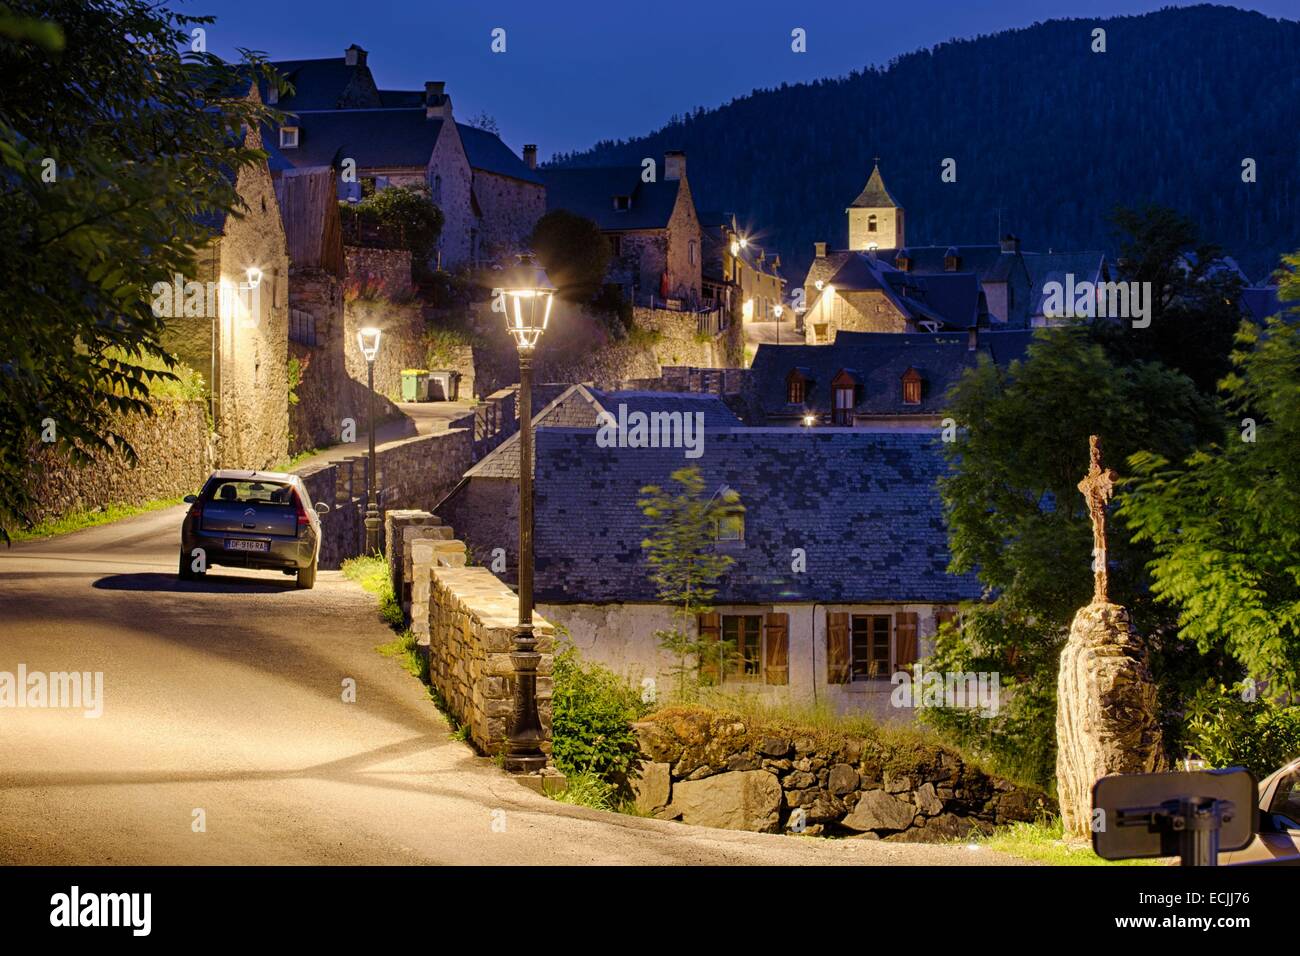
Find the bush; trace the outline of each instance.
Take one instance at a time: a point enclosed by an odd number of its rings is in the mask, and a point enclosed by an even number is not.
[[[600,288],[612,257],[612,251],[608,240],[594,221],[566,210],[557,209],[547,213],[539,219],[530,238],[531,247],[561,296],[571,302],[588,303]]]
[[[1244,766],[1260,779],[1300,755],[1300,706],[1280,703],[1261,693],[1256,700],[1242,699],[1256,695],[1246,693],[1241,685],[1233,687],[1210,684],[1194,699],[1188,713],[1187,728],[1184,740],[1189,756],[1208,762],[1211,767]]]
[[[598,664],[583,661],[576,647],[566,640],[556,645],[553,667],[552,728],[553,733],[552,754],[555,766],[568,776],[594,775],[612,785],[625,786],[639,759],[639,746],[631,725],[646,713],[639,691],[620,675]]]
[[[444,221],[443,213],[431,200],[427,190],[422,187],[388,187],[356,203],[340,202],[340,212],[346,240],[354,243],[409,250],[416,261],[427,260],[436,246]]]

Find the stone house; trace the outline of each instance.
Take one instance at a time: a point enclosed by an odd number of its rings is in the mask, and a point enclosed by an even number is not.
[[[535,591],[539,613],[558,627],[563,626],[584,655],[641,682],[648,678],[668,692],[675,660],[660,648],[655,632],[675,626],[674,610],[659,600],[642,547],[647,520],[636,504],[643,485],[672,488],[671,473],[687,464],[697,466],[711,489],[734,489],[744,507],[718,521],[716,548],[735,561],[719,581],[713,610],[687,625],[701,639],[733,642],[739,658],[715,677],[725,689],[785,701],[827,704],[839,712],[865,712],[885,720],[909,720],[912,712],[891,706],[892,677],[931,654],[936,629],[955,614],[958,602],[980,598],[982,588],[972,575],[950,575],[942,506],[934,485],[946,467],[937,434],[931,430],[891,431],[772,428],[709,431],[701,458],[687,462],[679,449],[601,449],[590,429],[544,428],[537,433]]]
[[[503,550],[504,565],[492,568],[499,577],[514,583],[518,571],[519,471],[519,437],[517,431],[467,471],[456,487],[432,510],[464,540],[475,563],[493,567],[496,548]],[[742,423],[719,398],[713,396],[657,392],[601,390],[587,383],[569,386],[543,385],[534,387],[534,428],[573,427],[595,431],[602,412],[619,418],[621,406],[627,415],[701,414],[706,428],[733,427]]]
[[[766,251],[744,235],[737,225],[734,213],[700,213],[704,258],[702,278],[704,300],[721,307],[738,321],[777,321],[785,310],[784,279],[780,273],[781,263],[779,255],[767,256]]]
[[[345,260],[337,193],[336,171],[330,166],[285,170],[274,182],[288,245],[290,270],[288,339],[290,360],[297,360],[301,379],[295,390],[297,401],[290,406],[291,451],[330,445],[340,441],[342,419],[353,413],[345,355],[351,341],[345,334],[343,291]]]
[[[974,273],[986,298],[990,327],[1029,328],[1032,308],[1036,301],[1028,264],[1021,252],[1019,239],[1009,233],[996,244],[939,246],[908,246],[897,251],[893,259],[896,269],[914,275],[937,275],[949,273]]]
[[[502,259],[522,248],[545,207],[545,186],[536,167],[536,146],[524,147],[532,162],[525,162],[493,133],[456,122],[444,82],[427,82],[423,91],[379,89],[369,68],[367,52],[353,44],[341,58],[276,62],[272,64],[295,85],[295,94],[280,98],[276,107],[292,115],[276,132],[278,145],[288,162],[297,168],[328,165],[340,170],[340,198],[360,198],[365,181],[376,187],[424,185],[445,217],[436,264],[448,268],[477,264],[486,259]]]
[[[759,344],[746,379],[747,417],[751,424],[774,426],[834,426],[878,429],[896,427],[940,427],[947,391],[983,357],[1001,366],[1023,357],[1033,333],[1029,330],[989,331],[972,328],[962,332],[927,334],[865,333],[842,332],[831,346]]]
[[[213,466],[219,468],[270,468],[286,459],[289,444],[288,387],[289,263],[285,233],[268,163],[240,167],[233,180],[241,203],[238,215],[206,214],[201,219],[212,231],[212,240],[199,254],[198,274],[181,278],[214,291],[180,314],[179,301],[167,323],[163,343],[167,350],[204,377],[209,394],[209,409],[213,432]],[[248,129],[244,135],[247,148],[262,147],[261,131]],[[251,89],[248,96],[258,97],[258,90]]]
[[[544,171],[547,210],[564,209],[593,220],[610,241],[613,254],[609,280],[622,285],[628,298],[638,305],[672,303],[680,307],[693,307],[701,301],[703,259],[701,226],[687,177],[685,154],[679,151],[666,152],[661,173],[651,182],[644,182],[641,166],[613,167],[551,168]]]
[[[1094,251],[1077,253],[1026,253],[1025,258],[1031,277],[1031,304],[1028,321],[1032,327],[1062,325],[1072,320],[1052,313],[1047,303],[1050,297],[1046,287],[1052,283],[1060,283],[1063,289],[1072,284],[1077,286],[1085,282],[1092,283],[1094,287],[1109,280],[1110,272],[1105,253]]]

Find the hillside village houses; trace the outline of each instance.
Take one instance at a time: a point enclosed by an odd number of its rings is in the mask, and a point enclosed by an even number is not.
[[[723,308],[730,315],[735,315],[743,322],[779,320],[784,312],[785,280],[780,274],[781,262],[779,254],[770,256],[738,227],[734,213],[702,212],[700,216],[704,257],[702,282],[704,299]]]

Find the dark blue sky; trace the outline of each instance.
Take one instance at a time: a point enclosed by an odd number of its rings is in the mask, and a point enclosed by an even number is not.
[[[674,114],[718,105],[757,88],[835,76],[955,37],[970,37],[1062,17],[1094,18],[1146,12],[1170,5],[1169,0],[1004,0],[1000,2],[956,2],[952,0],[749,0],[734,4],[709,0],[562,0],[553,3],[512,0],[465,0],[453,3],[419,0],[176,0],[180,12],[218,16],[208,35],[209,50],[232,58],[240,46],[262,51],[279,60],[339,55],[353,41],[365,48],[380,88],[421,88],[425,80],[445,80],[458,118],[466,120],[484,110],[498,121],[504,140],[517,150],[524,142],[537,142],[543,159],[555,151],[587,147],[597,140],[643,134],[661,126]],[[1298,0],[1260,0],[1233,4],[1276,17],[1297,17]],[[789,36],[796,26],[807,30],[807,53],[792,53]],[[492,29],[506,30],[506,53],[490,51]],[[780,146],[781,131],[774,130],[774,145]]]

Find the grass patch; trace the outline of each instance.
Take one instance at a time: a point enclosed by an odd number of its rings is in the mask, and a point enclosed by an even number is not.
[[[179,497],[151,501],[136,505],[112,504],[98,509],[75,512],[56,518],[49,519],[27,528],[7,529],[11,541],[20,541],[44,539],[118,521],[130,517],[171,507],[182,503],[183,499]]]
[[[997,828],[991,835],[975,835],[971,839],[954,841],[966,844],[973,843],[991,850],[1035,862],[1059,866],[1166,866],[1170,861],[1165,858],[1118,861],[1109,861],[1096,856],[1089,843],[1078,843],[1064,840],[1062,822],[1058,816],[1031,823],[1021,822]]]
[[[622,808],[622,802],[619,798],[616,787],[590,771],[567,775],[565,789],[550,796],[557,802],[610,812],[619,812]]]
[[[381,618],[396,631],[402,632],[406,627],[401,606],[393,594],[387,561],[381,555],[375,554],[345,560],[342,565],[344,576],[358,584],[365,590],[376,595],[379,599],[379,610]]]

